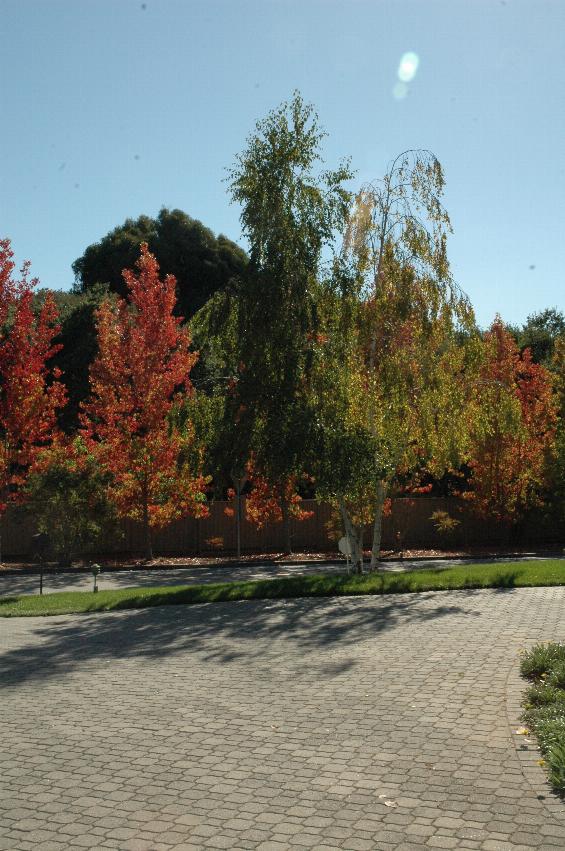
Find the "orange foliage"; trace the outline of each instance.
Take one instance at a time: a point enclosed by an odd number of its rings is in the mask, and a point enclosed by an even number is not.
[[[57,410],[63,407],[66,401],[66,388],[57,379],[60,374],[58,370],[50,371],[46,363],[60,348],[51,342],[60,329],[56,324],[57,315],[53,298],[48,294],[37,318],[33,310],[33,289],[37,283],[36,279],[29,280],[29,263],[24,264],[19,282],[13,279],[14,264],[10,240],[0,240],[0,512],[4,510],[8,501],[16,498],[30,468],[35,462],[39,454],[57,434]]]
[[[281,503],[282,495],[286,497],[289,512],[290,516],[299,521],[306,520],[313,516],[314,512],[305,510],[301,506],[302,499],[296,491],[297,483],[297,476],[288,477],[282,489],[279,485],[271,485],[266,478],[256,471],[252,462],[248,462],[246,469],[247,477],[252,486],[252,489],[246,500],[246,518],[259,529],[270,523],[282,522],[283,517]],[[231,517],[235,515],[234,509],[228,505],[224,510],[225,515]],[[226,494],[229,501],[235,499],[235,490],[230,488]]]
[[[208,514],[204,491],[208,480],[202,476],[194,475],[179,461],[183,449],[192,437],[169,427],[168,415],[182,392],[192,392],[189,373],[198,356],[190,350],[190,333],[173,314],[175,303],[175,278],[168,274],[163,282],[159,279],[157,262],[144,243],[137,264],[139,276],[125,269],[123,275],[129,290],[129,303],[121,299],[115,310],[106,301],[97,311],[99,352],[91,368],[91,399],[84,405],[82,418],[87,442],[104,468],[112,474],[114,483],[111,494],[120,515],[143,521],[152,527],[163,527],[176,518],[190,514],[200,517]]]
[[[475,431],[474,450],[469,465],[472,471],[471,482],[472,490],[462,495],[472,501],[479,515],[507,523],[514,522],[526,508],[541,504],[540,491],[543,487],[547,456],[553,444],[557,419],[556,404],[552,394],[552,375],[542,366],[533,362],[528,348],[521,355],[514,340],[498,317],[485,336],[486,356],[478,387],[479,424]],[[518,422],[511,423],[512,413]]]
[[[288,477],[283,486],[272,485],[261,475],[254,473],[251,479],[253,488],[246,502],[246,515],[248,520],[256,525],[259,529],[269,523],[281,522],[283,518],[281,503],[283,494],[287,501],[290,516],[299,521],[306,520],[313,516],[313,512],[304,510],[301,506],[302,499],[296,491],[297,477],[293,476]]]

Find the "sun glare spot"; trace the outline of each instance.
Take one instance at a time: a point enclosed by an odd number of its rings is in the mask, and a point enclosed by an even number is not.
[[[398,77],[401,82],[406,83],[410,82],[415,76],[417,72],[419,64],[419,56],[413,52],[407,52],[402,55],[398,69]]]
[[[408,91],[408,87],[406,83],[402,82],[397,82],[393,89],[393,96],[396,100],[400,100],[404,99],[407,95]]]

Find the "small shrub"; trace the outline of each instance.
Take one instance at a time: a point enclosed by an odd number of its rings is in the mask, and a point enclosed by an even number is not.
[[[548,685],[561,690],[565,690],[565,661],[558,661],[552,668],[547,680]]]
[[[561,792],[565,792],[565,743],[562,742],[553,746],[548,753],[546,759],[550,781],[555,789]]]
[[[557,704],[565,706],[565,691],[548,683],[532,685],[527,691],[525,697],[525,704],[527,709]]]
[[[561,712],[553,706],[540,708],[535,717],[532,717],[530,726],[537,735],[541,751],[545,756],[549,753],[551,749],[561,744],[565,744],[565,712],[562,708]]]
[[[448,512],[439,510],[433,513],[429,518],[434,522],[434,526],[437,532],[448,540],[454,537],[456,531],[461,524],[461,521],[451,516]]]
[[[520,668],[522,676],[528,679],[534,680],[538,680],[552,671],[557,662],[561,662],[565,663],[565,645],[553,643],[551,644],[538,644],[529,652],[524,656],[521,662]]]
[[[104,539],[111,539],[119,534],[114,510],[107,499],[108,477],[100,469],[80,438],[76,438],[70,445],[55,445],[43,453],[28,480],[26,488],[26,509],[34,518],[38,531],[49,535],[52,552],[61,565],[70,565],[75,556],[96,546]]]
[[[525,696],[525,709],[523,720],[537,737],[541,753],[543,754],[550,782],[556,791],[565,792],[565,645],[553,643],[536,645],[521,661],[521,672],[524,677],[534,680],[535,684],[528,689]]]

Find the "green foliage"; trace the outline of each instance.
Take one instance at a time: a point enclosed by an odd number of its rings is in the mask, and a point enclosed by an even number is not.
[[[551,369],[556,340],[560,337],[565,338],[565,317],[563,313],[554,308],[549,308],[530,315],[522,327],[514,330],[517,342],[521,349],[529,348],[534,362],[542,364]]]
[[[565,658],[561,661],[557,662],[552,665],[550,674],[547,680],[548,685],[557,689],[565,690],[565,663]],[[565,697],[565,691],[564,692]]]
[[[61,564],[71,564],[74,556],[94,547],[101,542],[103,535],[111,535],[115,538],[118,533],[115,515],[106,497],[107,479],[99,470],[93,458],[88,454],[78,438],[71,447],[56,447],[45,454],[37,470],[30,476],[26,488],[26,511],[32,514],[39,530],[49,535],[50,549]]]
[[[206,460],[205,469],[214,479],[215,492],[220,495],[237,480],[241,482],[246,478],[246,464],[249,459],[253,420],[252,412],[242,406],[237,394],[237,386],[243,365],[240,361],[241,342],[239,336],[240,303],[239,298],[240,289],[235,281],[229,287],[216,293],[209,301],[192,319],[190,325],[194,346],[199,352],[199,359],[190,377],[196,389],[196,402],[214,413],[207,423]],[[194,400],[189,400],[189,408]],[[208,401],[204,402],[202,397],[206,397]]]
[[[437,532],[442,536],[448,539],[453,537],[461,523],[461,521],[451,516],[448,512],[439,510],[431,514],[430,519],[434,521],[434,526]]]
[[[524,720],[535,734],[547,768],[550,783],[557,791],[565,792],[565,645],[554,643],[537,645],[522,658],[521,669],[522,675],[530,679],[542,681],[528,689],[525,696],[525,711],[523,715]]]
[[[354,379],[346,378],[351,394],[353,387],[359,401],[355,404],[352,397],[348,414],[369,428],[379,449],[383,477],[373,499],[372,518],[374,523],[371,565],[375,568],[380,552],[381,518],[385,495],[394,484],[426,468],[437,477],[461,464],[468,439],[468,387],[477,358],[472,307],[451,276],[445,243],[452,226],[442,203],[444,180],[441,164],[429,150],[407,150],[395,158],[383,178],[363,187],[357,195],[345,230],[342,264],[334,291],[340,295],[342,316],[341,333],[351,341],[349,360]]]
[[[561,528],[565,533],[565,411],[562,411],[560,421],[558,425],[554,446],[554,455],[549,461],[548,479],[549,483],[547,501],[546,516],[554,528]]]
[[[424,149],[403,151],[394,159],[384,176],[363,187],[356,197],[345,236],[345,248],[354,257],[359,273],[360,294],[364,298],[378,298],[386,280],[391,259],[400,270],[410,270],[424,288],[425,298],[420,306],[431,320],[440,311],[451,313],[465,329],[473,326],[474,319],[469,301],[454,282],[450,272],[446,248],[448,235],[451,231],[450,219],[442,203],[445,180],[440,162],[431,151]],[[406,308],[410,306],[410,296],[407,292]]]
[[[311,396],[316,418],[312,467],[316,480],[316,492],[319,498],[327,499],[336,508],[347,504],[355,526],[362,526],[371,520],[370,511],[374,503],[374,495],[379,481],[388,474],[386,451],[367,414],[367,389],[363,377],[364,361],[363,352],[353,326],[348,327],[347,312],[355,313],[358,309],[355,299],[335,294],[341,286],[346,292],[347,282],[342,265],[336,264],[333,275],[319,301],[322,341],[316,346],[312,379]]]
[[[551,672],[556,663],[565,662],[565,645],[555,643],[541,644],[536,645],[522,658],[520,666],[521,675],[528,679],[537,680]]]
[[[172,426],[178,430],[183,437],[191,438],[184,441],[179,463],[187,463],[191,472],[195,475],[217,476],[217,445],[219,438],[219,425],[223,413],[224,401],[220,395],[215,394],[209,395],[201,391],[197,391],[184,398],[181,404],[172,411],[169,418]]]
[[[523,715],[524,720],[536,736],[548,773],[548,780],[556,791],[565,792],[565,695],[561,692],[558,699],[527,711]]]
[[[62,371],[61,379],[67,388],[68,402],[59,415],[59,425],[68,434],[74,433],[79,426],[79,406],[88,396],[90,391],[89,370],[98,348],[94,314],[104,298],[108,296],[107,289],[100,285],[93,287],[83,294],[71,294],[69,301],[60,298],[70,294],[56,293],[57,304],[63,301],[63,311],[61,315],[61,330],[55,342],[63,347],[53,358],[53,365]]]
[[[33,306],[35,314],[38,316],[46,299],[49,295],[53,298],[57,311],[58,321],[63,322],[76,308],[79,305],[83,302],[84,298],[82,295],[71,291],[55,290],[51,290],[47,288],[40,288],[34,292]]]
[[[242,274],[246,267],[247,259],[244,250],[221,234],[217,237],[199,221],[192,218],[182,211],[163,208],[155,219],[142,215],[136,220],[128,219],[97,242],[87,247],[83,255],[73,263],[76,292],[86,292],[99,283],[107,284],[112,291],[124,298],[127,294],[122,274],[123,268],[134,268],[142,242],[147,242],[150,250],[156,257],[163,274],[173,274],[177,280],[177,314],[189,319],[217,291],[226,286],[231,279]]]
[[[546,760],[550,782],[555,789],[560,792],[565,792],[565,718],[561,718],[561,722],[557,728],[555,724],[551,724],[551,737],[555,740],[555,744],[547,749],[546,754]]]
[[[257,123],[255,133],[248,139],[245,151],[236,157],[236,166],[228,172],[231,198],[242,205],[241,224],[251,246],[251,261],[256,268],[282,271],[285,267],[290,274],[296,266],[296,275],[285,286],[297,285],[305,273],[316,273],[323,245],[332,243],[336,231],[346,218],[350,194],[342,185],[353,177],[348,163],[344,162],[334,171],[326,170],[316,175],[314,168],[321,160],[321,142],[326,134],[320,127],[313,105],[305,104],[299,92],[294,92],[292,99],[269,113],[267,117]],[[286,284],[278,279],[274,287],[281,288]]]
[[[316,443],[318,450],[317,458],[313,463],[318,485],[317,490],[318,496],[332,500],[346,493],[350,500],[355,492],[367,488],[374,490],[383,471],[379,461],[379,447],[370,431],[361,425],[351,424],[336,419],[332,422],[326,422],[319,432]]]
[[[562,704],[565,708],[565,691],[547,683],[543,682],[530,686],[526,692],[524,704],[527,711],[531,709],[556,704]]]
[[[240,290],[237,311],[238,372],[236,376],[232,404],[228,405],[228,413],[241,431],[246,431],[260,471],[273,485],[302,471],[308,451],[308,443],[314,418],[309,399],[308,387],[314,353],[314,341],[318,326],[317,297],[318,277],[323,246],[332,246],[335,234],[344,224],[350,196],[343,184],[353,176],[348,163],[343,163],[334,171],[320,169],[322,140],[325,134],[320,128],[315,110],[295,92],[290,102],[284,103],[256,125],[256,129],[228,175],[231,199],[241,205],[241,224],[250,246],[250,263]]]
[[[561,530],[565,534],[565,333],[555,338],[553,348],[553,354],[548,366],[553,375],[554,393],[558,414],[558,420],[552,454],[547,458],[547,489],[545,497],[546,506],[543,513],[543,520],[548,528],[554,535],[556,530]]]

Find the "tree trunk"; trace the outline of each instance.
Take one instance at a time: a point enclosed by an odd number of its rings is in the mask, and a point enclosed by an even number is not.
[[[236,484],[236,550],[237,558],[241,560],[241,489],[238,481]]]
[[[377,483],[375,506],[375,515],[373,529],[373,539],[370,568],[372,572],[377,569],[378,563],[380,561],[382,529],[382,515],[385,497],[386,497],[386,484],[383,480]]]
[[[149,561],[153,560],[152,538],[150,525],[149,524],[148,517],[144,517],[144,539],[145,561]]]
[[[281,487],[281,510],[282,514],[283,530],[285,553],[290,555],[292,552],[291,531],[290,526],[290,517],[288,501],[284,493],[284,489]]]
[[[242,506],[241,493],[247,481],[247,476],[238,477],[232,473],[232,481],[235,487],[236,497],[236,540],[237,558],[241,559],[241,532],[242,510]]]
[[[145,556],[144,554],[145,561],[150,561],[153,559],[152,540],[151,529],[149,521],[148,502],[148,497],[147,486],[144,484],[143,491],[143,524],[144,544]]]
[[[345,532],[350,545],[352,563],[354,572],[361,575],[363,571],[363,553],[361,548],[359,530],[356,530],[352,522],[344,501],[341,497],[339,500],[339,508]]]
[[[3,521],[5,514],[6,504],[8,501],[8,488],[2,488],[0,492],[0,500],[5,506],[4,512],[0,510],[0,565],[3,561],[2,544],[2,527]]]

